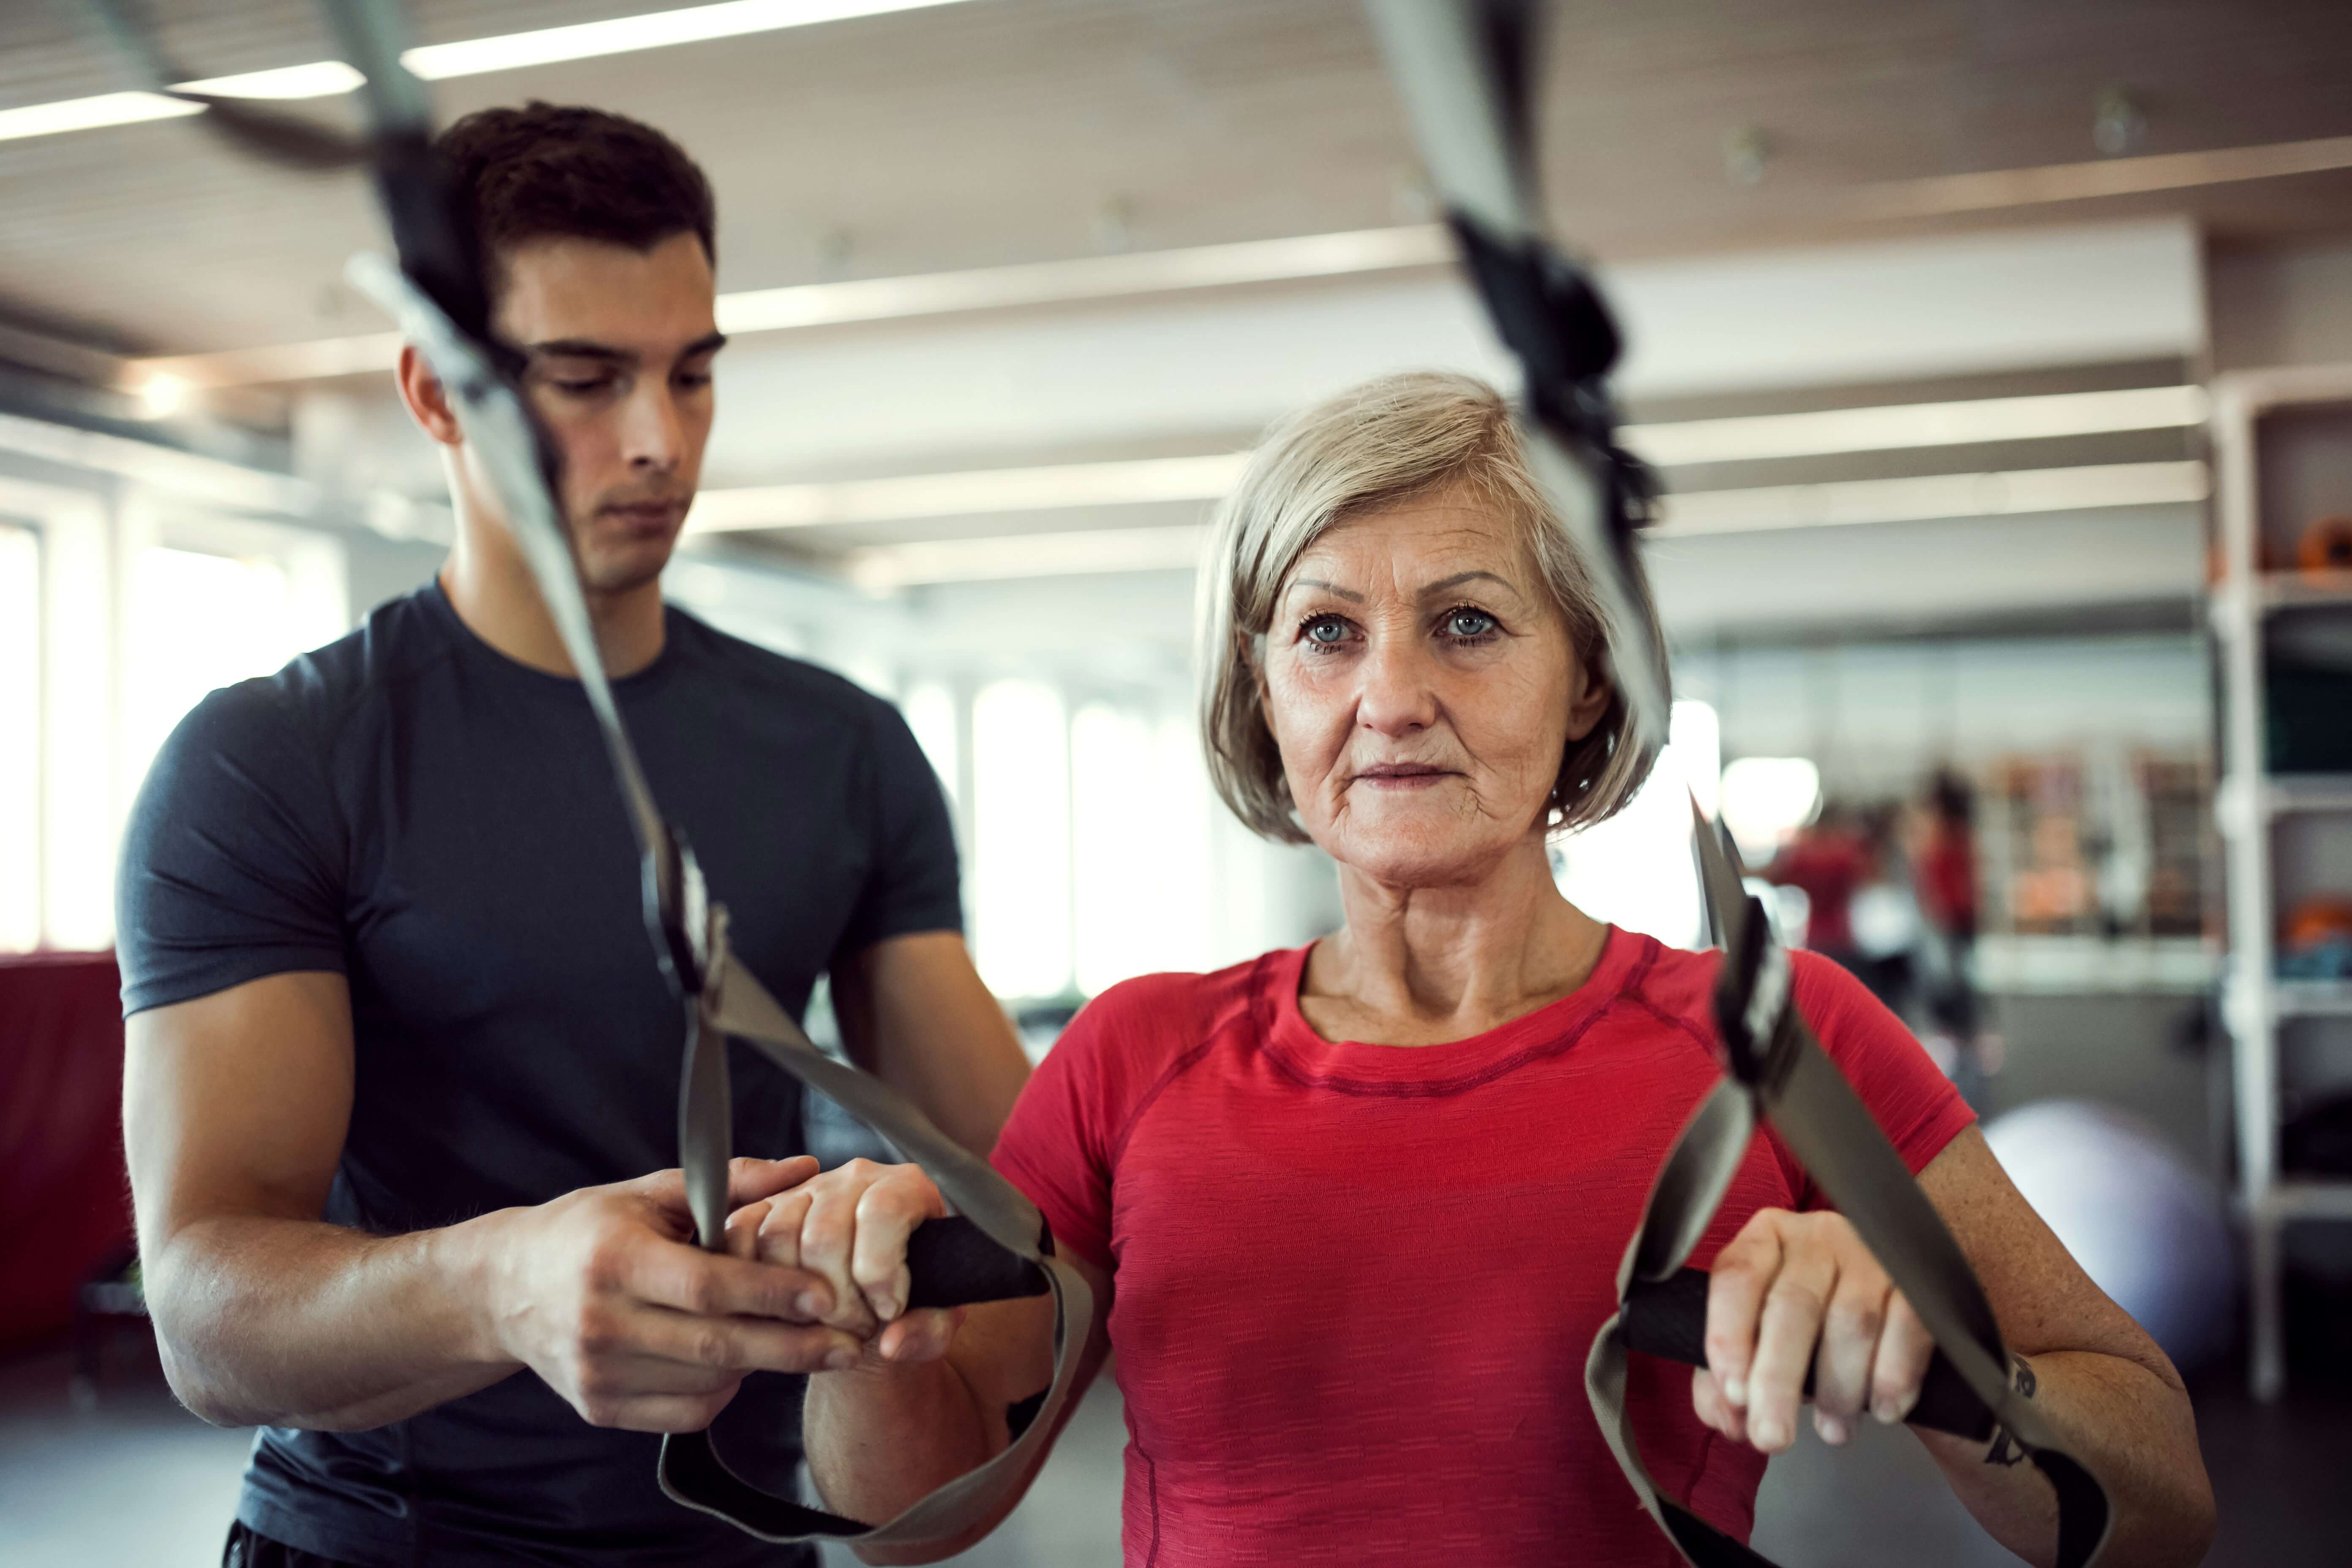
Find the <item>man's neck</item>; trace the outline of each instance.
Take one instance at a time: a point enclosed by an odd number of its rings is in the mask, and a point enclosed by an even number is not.
[[[457,542],[437,578],[462,624],[498,652],[531,668],[574,678],[577,672],[524,561],[509,539],[483,540],[472,530],[461,527]],[[648,667],[663,651],[665,626],[659,580],[656,578],[617,592],[584,591],[591,622],[607,673],[618,679]]]

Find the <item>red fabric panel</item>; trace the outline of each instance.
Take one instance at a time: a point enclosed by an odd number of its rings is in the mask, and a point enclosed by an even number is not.
[[[111,1255],[131,1244],[131,1225],[119,1121],[124,1046],[117,967],[112,953],[49,953],[0,957],[0,1348],[52,1333],[69,1323],[77,1287]]]

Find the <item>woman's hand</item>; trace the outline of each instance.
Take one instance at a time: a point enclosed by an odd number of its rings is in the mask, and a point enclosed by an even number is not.
[[[816,1274],[830,1284],[834,1309],[821,1321],[866,1342],[866,1359],[905,1364],[934,1361],[944,1355],[964,1314],[962,1309],[906,1310],[912,1286],[906,1260],[907,1239],[919,1223],[946,1215],[945,1202],[929,1178],[916,1164],[882,1165],[861,1157],[770,1198],[748,1205],[731,1214],[727,1226],[728,1250],[735,1256]]]
[[[1915,1405],[1935,1346],[1929,1333],[1847,1220],[1837,1213],[1759,1209],[1718,1255],[1712,1268],[1704,1343],[1708,1364],[1693,1374],[1693,1407],[1709,1427],[1769,1454],[1790,1446],[1807,1371],[1814,1373],[1814,1424],[1825,1443],[1843,1444],[1864,1408],[1886,1424],[1900,1422]]]

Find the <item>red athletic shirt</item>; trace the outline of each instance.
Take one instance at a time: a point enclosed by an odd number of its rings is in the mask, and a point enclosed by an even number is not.
[[[1130,1568],[1205,1565],[1670,1564],[1678,1561],[1620,1475],[1589,1409],[1581,1372],[1593,1336],[1612,1309],[1614,1273],[1667,1145],[1717,1075],[1707,995],[1717,960],[1612,930],[1595,973],[1570,997],[1475,1038],[1418,1048],[1325,1041],[1304,1021],[1296,1001],[1307,949],[1279,951],[1217,973],[1150,975],[1107,990],[1077,1016],[1027,1087],[996,1147],[995,1163],[1040,1205],[1061,1245],[1112,1271],[1116,1296],[1108,1326],[1127,1410],[1123,1555]],[[1795,994],[1806,1016],[1916,1172],[1972,1118],[1902,1025],[1833,963],[1796,953]],[[1745,1540],[1764,1458],[1708,1433],[1690,1412],[1688,1369],[1634,1355],[1630,1394],[1649,1469],[1664,1489]],[[1693,1261],[1704,1266],[1757,1208],[1819,1206],[1819,1197],[1785,1150],[1759,1139]]]

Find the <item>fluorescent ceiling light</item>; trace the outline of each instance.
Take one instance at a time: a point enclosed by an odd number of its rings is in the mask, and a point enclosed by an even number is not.
[[[1652,463],[1672,466],[2064,437],[2200,426],[2208,416],[2208,399],[2201,386],[2182,385],[1853,408],[1629,426],[1622,433],[1628,447]]]
[[[730,0],[715,4],[411,48],[401,57],[410,70],[425,79],[438,80],[778,30],[813,24],[961,3],[958,0]],[[158,93],[121,92],[0,110],[0,140],[48,135],[103,126],[199,113],[204,108]],[[342,61],[320,61],[177,84],[178,89],[216,97],[291,100],[332,96],[354,89],[362,79]]]
[[[1218,500],[1232,487],[1247,461],[1246,453],[935,473],[872,479],[703,491],[697,500],[686,525],[689,531],[762,530],[1097,506]]]
[[[176,84],[176,90],[220,98],[289,100],[333,96],[358,89],[363,79],[356,68],[339,59],[310,63]]]
[[[1451,260],[1450,241],[1442,226],[1418,226],[1244,242],[890,278],[792,286],[722,294],[717,301],[717,324],[733,335],[938,314],[1328,277],[1441,264]],[[142,374],[174,374],[199,386],[226,386],[306,380],[383,370],[393,363],[402,339],[386,332],[146,360],[131,367]]]
[[[1196,569],[1210,531],[1204,525],[1187,525],[1074,531],[919,542],[857,550],[848,556],[849,575],[859,586],[878,592],[926,583],[999,580],[1105,573]]]
[[[729,37],[836,20],[953,4],[959,0],[731,0],[722,3],[417,47],[404,52],[403,62],[425,79],[441,79]]]
[[[2352,168],[2352,135],[2306,141],[1901,180],[1864,186],[1854,193],[1854,205],[1864,216],[1913,217],[2189,188]]]
[[[1434,225],[1357,231],[1067,259],[897,278],[785,287],[730,294],[719,300],[718,325],[731,334],[865,321],[1340,275],[1447,263],[1454,256],[1445,230]]]
[[[1663,500],[1655,533],[1678,536],[2071,510],[2202,501],[2210,493],[2210,474],[2202,461],[2179,461],[2075,467],[1669,494]]]
[[[29,105],[0,111],[0,140],[37,137],[94,128],[202,113],[202,106],[153,92],[121,92]]]

